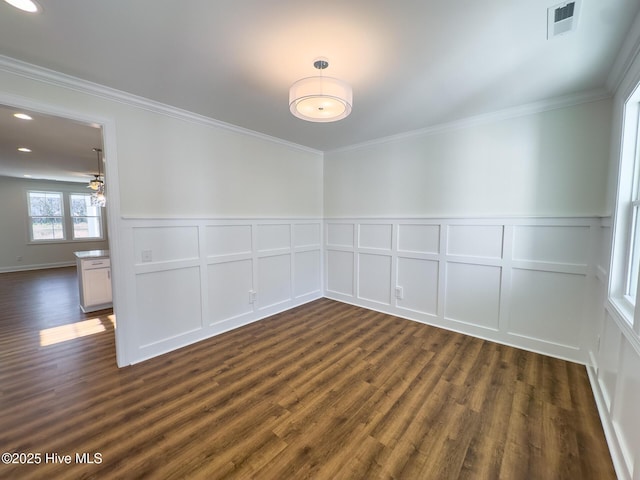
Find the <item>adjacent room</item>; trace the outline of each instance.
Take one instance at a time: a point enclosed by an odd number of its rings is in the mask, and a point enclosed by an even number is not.
[[[261,479],[640,478],[640,309],[635,309],[640,273],[640,135],[640,3],[625,1],[472,1],[342,2],[178,1],[0,0],[0,432],[0,478],[253,478]]]

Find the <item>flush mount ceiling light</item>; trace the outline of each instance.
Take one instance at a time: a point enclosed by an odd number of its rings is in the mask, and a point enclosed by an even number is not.
[[[14,113],[13,117],[23,120],[32,120],[32,117],[27,114],[23,113]]]
[[[30,153],[33,151],[29,148],[25,147],[20,147],[19,146],[18,151],[25,153]]]
[[[353,95],[351,86],[345,82],[335,78],[322,76],[322,71],[329,66],[327,59],[319,58],[314,61],[314,67],[320,71],[320,75],[299,80],[290,87],[289,96],[289,104],[291,113],[301,119],[313,122],[331,122],[343,119],[351,113],[353,100]]]
[[[35,1],[31,0],[5,0],[5,2],[23,11],[30,13],[37,13],[41,11],[41,7]]]

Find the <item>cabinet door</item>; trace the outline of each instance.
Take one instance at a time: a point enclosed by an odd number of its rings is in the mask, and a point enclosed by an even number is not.
[[[110,268],[100,268],[96,269],[85,270],[83,273],[84,299],[84,303],[86,307],[94,305],[106,304],[112,302],[112,294],[110,272]]]

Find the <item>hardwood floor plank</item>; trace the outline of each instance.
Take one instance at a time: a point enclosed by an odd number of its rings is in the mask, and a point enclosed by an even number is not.
[[[0,465],[0,478],[41,479],[91,478],[289,479],[513,479],[613,479],[615,475],[584,367],[338,302],[322,299],[131,367],[116,369],[111,310],[85,315],[78,308],[75,268],[0,275],[0,448],[1,452],[101,453],[103,462],[95,464]],[[104,331],[48,345],[41,344],[41,330],[95,319],[104,327]]]

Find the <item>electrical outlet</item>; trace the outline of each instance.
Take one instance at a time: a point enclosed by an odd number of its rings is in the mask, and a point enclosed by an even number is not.
[[[399,286],[395,287],[395,295],[396,299],[401,300],[403,299],[403,287]]]
[[[256,303],[257,299],[257,292],[253,291],[255,290],[250,290],[249,293],[249,303],[252,304]]]
[[[150,250],[143,250],[141,253],[141,259],[143,263],[153,262],[152,261],[152,251]]]

